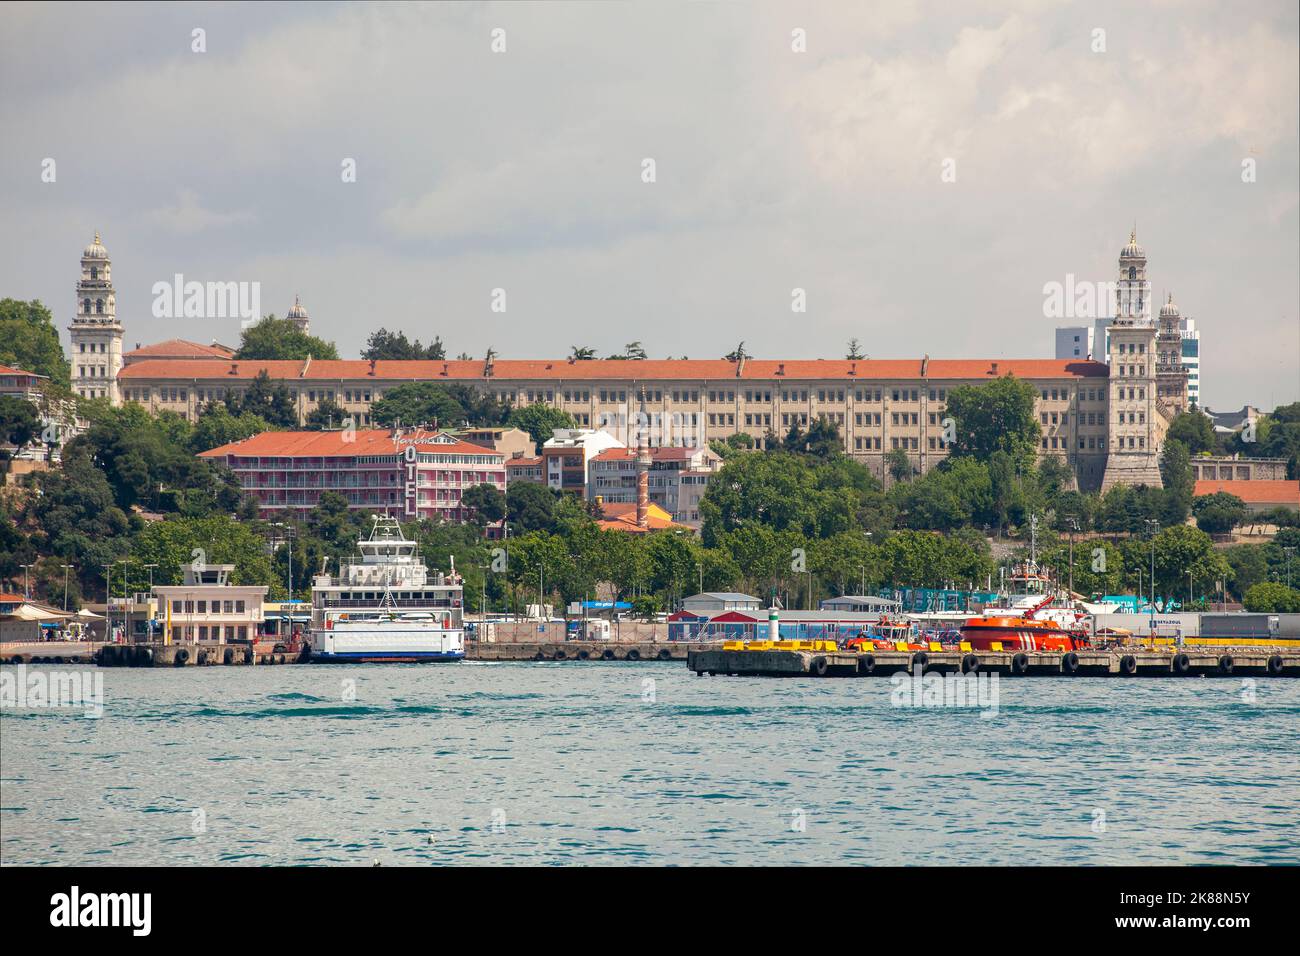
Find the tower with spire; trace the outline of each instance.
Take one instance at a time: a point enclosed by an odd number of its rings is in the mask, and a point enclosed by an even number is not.
[[[297,295],[295,295],[295,302],[288,312],[286,318],[293,322],[298,330],[306,335],[310,329],[308,313],[302,305]]]
[[[1115,315],[1107,332],[1109,375],[1108,387],[1109,445],[1102,485],[1102,492],[1117,484],[1162,486],[1159,464],[1159,452],[1167,422],[1163,421],[1157,408],[1157,364],[1156,327],[1150,316],[1150,298],[1146,274],[1147,256],[1137,241],[1135,227],[1119,256],[1119,279],[1116,292]]]
[[[121,404],[117,377],[123,366],[123,327],[117,320],[115,312],[115,294],[111,279],[111,259],[97,231],[92,243],[84,248],[81,260],[81,273],[76,288],[77,299],[75,316],[69,327],[71,346],[71,386],[75,394],[87,398],[108,398],[113,405]]]
[[[1157,358],[1157,400],[1174,415],[1181,414],[1189,409],[1188,387],[1189,383],[1189,372],[1182,362],[1182,316],[1170,293],[1166,303],[1161,307],[1159,315],[1159,329],[1156,340]]]

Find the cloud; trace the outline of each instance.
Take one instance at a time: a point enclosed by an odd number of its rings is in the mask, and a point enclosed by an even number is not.
[[[171,205],[150,210],[146,215],[147,220],[162,229],[180,234],[191,235],[212,229],[238,224],[255,222],[256,215],[248,210],[221,212],[207,209],[203,207],[196,192],[190,189],[181,188],[177,190],[176,202]]]

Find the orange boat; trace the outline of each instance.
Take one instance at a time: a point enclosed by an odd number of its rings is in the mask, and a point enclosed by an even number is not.
[[[1036,619],[1037,612],[1052,602],[1050,596],[1022,615],[972,617],[960,628],[962,640],[969,643],[973,650],[992,650],[992,643],[999,642],[1003,650],[1030,651],[1073,651],[1089,646],[1087,635],[1080,631],[1069,630],[1054,621]]]
[[[999,642],[1003,650],[1040,651],[1072,651],[1088,646],[1084,635],[1068,631],[1056,624],[1027,617],[983,617],[969,619],[961,628],[962,641],[969,643],[973,650],[992,650],[993,642]]]

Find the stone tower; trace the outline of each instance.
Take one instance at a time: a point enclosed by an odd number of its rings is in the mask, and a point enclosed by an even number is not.
[[[1189,374],[1182,362],[1182,318],[1178,307],[1170,295],[1166,304],[1161,307],[1159,315],[1159,331],[1157,337],[1157,399],[1172,417],[1187,411],[1189,406],[1188,389]]]
[[[301,304],[297,295],[295,295],[295,302],[288,312],[286,318],[293,322],[298,330],[305,334],[309,333],[310,326],[308,313]]]
[[[113,405],[121,405],[117,377],[123,366],[123,327],[115,317],[115,294],[111,279],[111,261],[97,231],[93,243],[84,248],[81,260],[81,275],[76,287],[77,299],[75,318],[69,326],[71,345],[71,384],[74,394],[89,398],[108,398]]]
[[[1109,336],[1108,429],[1109,445],[1102,485],[1103,492],[1117,484],[1163,486],[1159,470],[1159,448],[1164,432],[1157,420],[1156,393],[1156,327],[1151,320],[1145,251],[1137,244],[1135,229],[1119,256],[1119,279],[1114,320],[1107,331]]]

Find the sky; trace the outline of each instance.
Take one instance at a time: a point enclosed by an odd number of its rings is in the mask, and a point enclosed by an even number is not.
[[[1052,357],[1056,319],[1045,313],[1048,283],[1114,281],[1119,253],[1135,224],[1155,298],[1172,296],[1202,331],[1202,403],[1217,410],[1300,400],[1300,35],[1296,2],[904,2],[884,3],[191,4],[3,4],[0,16],[0,296],[45,301],[67,340],[81,251],[98,229],[109,252],[127,347],[172,337],[239,344],[239,318],[154,317],[154,284],[180,274],[188,281],[259,283],[262,311],[283,315],[299,294],[317,333],[354,357],[381,325],[479,358],[491,347],[500,358],[565,357],[577,345],[607,356],[638,340],[652,357],[718,358],[739,344],[760,359],[842,357],[852,337],[870,358]],[[794,289],[802,289],[807,311],[793,312]]]

